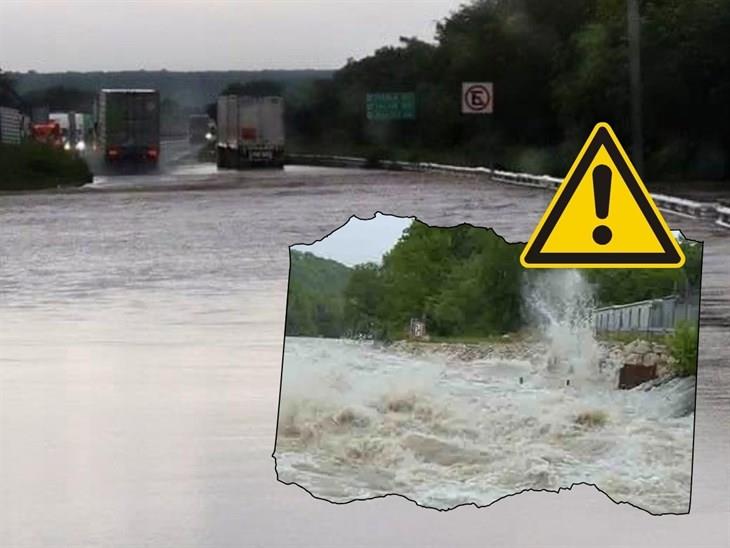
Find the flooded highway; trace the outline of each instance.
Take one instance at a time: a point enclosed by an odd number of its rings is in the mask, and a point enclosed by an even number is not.
[[[369,218],[377,211],[417,218],[442,227],[464,222],[491,227],[510,241],[526,241],[552,195],[544,190],[501,185],[478,179],[443,174],[370,171],[289,166],[283,171],[218,172],[214,165],[183,163],[185,145],[175,144],[172,163],[158,174],[100,177],[90,186],[75,190],[0,195],[0,545],[12,547],[59,546],[126,546],[230,547],[249,546],[364,546],[537,545],[548,541],[557,546],[608,545],[725,546],[729,537],[730,371],[726,350],[730,329],[730,232],[709,222],[664,214],[671,227],[705,243],[694,464],[690,515],[654,517],[627,505],[616,505],[593,487],[581,486],[557,494],[531,493],[505,499],[486,510],[467,507],[444,513],[422,509],[399,497],[336,506],[276,481],[273,458],[283,343],[289,245],[317,240],[355,215]]]

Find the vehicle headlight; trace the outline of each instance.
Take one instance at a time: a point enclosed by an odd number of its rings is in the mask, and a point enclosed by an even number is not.
[[[84,151],[86,147],[84,141],[79,141],[76,145],[76,147],[75,147],[77,151]]]
[[[212,133],[209,132],[205,134],[205,139],[209,141],[210,141],[214,138],[213,137]]]

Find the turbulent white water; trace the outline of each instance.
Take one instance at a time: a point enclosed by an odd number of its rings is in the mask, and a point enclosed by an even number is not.
[[[317,496],[338,502],[392,493],[402,494],[421,504],[443,509],[471,502],[484,506],[503,496],[527,489],[556,489],[580,482],[593,483],[615,500],[630,502],[654,513],[687,512],[690,483],[693,415],[672,419],[673,385],[647,392],[613,390],[603,383],[574,383],[569,386],[545,370],[543,362],[486,360],[467,362],[445,360],[441,355],[422,358],[389,352],[370,343],[317,339],[287,338],[276,458],[280,480],[298,483]],[[580,424],[583,412],[606,417],[603,425]]]
[[[693,415],[679,412],[694,381],[677,379],[651,391],[616,391],[614,371],[599,370],[600,349],[581,310],[584,295],[577,274],[565,273],[528,290],[547,337],[546,342],[518,345],[522,354],[510,359],[465,360],[434,353],[418,356],[365,342],[287,337],[276,456],[279,479],[300,484],[316,496],[340,502],[394,493],[410,498],[423,505],[443,509],[471,503],[485,506],[506,495],[529,489],[555,490],[582,482],[594,484],[616,501],[626,501],[654,513],[687,512],[690,491]]]
[[[601,374],[599,367],[600,350],[594,336],[590,314],[594,303],[593,294],[589,285],[577,270],[552,270],[541,274],[536,280],[524,283],[523,294],[524,306],[528,316],[541,332],[545,340],[549,342],[548,369],[552,372],[562,372],[577,379],[594,379]]]

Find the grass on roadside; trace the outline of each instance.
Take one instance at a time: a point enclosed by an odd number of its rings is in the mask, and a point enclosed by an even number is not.
[[[85,160],[67,151],[42,144],[33,142],[25,142],[18,145],[0,144],[0,191],[18,191],[54,188],[61,186],[80,186],[93,181],[93,176]]]

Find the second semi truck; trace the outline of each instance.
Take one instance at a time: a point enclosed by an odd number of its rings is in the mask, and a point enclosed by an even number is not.
[[[258,97],[226,95],[219,97],[217,107],[217,167],[238,169],[250,167],[283,167],[285,138],[284,125],[284,103],[282,97]]]
[[[160,106],[159,94],[156,90],[134,89],[102,89],[99,94],[96,105],[96,144],[107,165],[128,165],[154,168],[158,165],[160,149]]]

